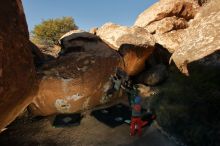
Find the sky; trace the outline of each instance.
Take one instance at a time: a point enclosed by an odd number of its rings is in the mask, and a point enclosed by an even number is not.
[[[27,21],[29,29],[29,31],[33,30],[34,26],[40,23],[44,20],[51,18],[59,18],[65,16],[72,16],[75,21],[76,25],[81,29],[88,31],[90,28],[99,27],[107,22],[111,22],[122,25],[131,26],[133,25],[138,15],[154,3],[159,0],[22,0]]]

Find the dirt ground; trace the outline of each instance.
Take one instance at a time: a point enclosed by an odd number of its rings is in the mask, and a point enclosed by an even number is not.
[[[0,146],[14,146],[12,145],[20,146],[175,146],[175,144],[169,140],[157,130],[155,124],[153,124],[149,127],[143,128],[143,135],[140,139],[138,136],[133,137],[129,136],[129,125],[124,124],[115,128],[111,128],[105,125],[97,120],[88,113],[87,113],[82,120],[79,126],[64,128],[54,128],[51,123],[52,123],[54,117],[37,118],[29,120],[25,119],[19,119],[10,125],[7,130],[0,134]]]

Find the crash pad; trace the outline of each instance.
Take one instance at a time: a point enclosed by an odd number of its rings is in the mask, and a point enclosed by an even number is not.
[[[91,114],[93,116],[98,120],[108,126],[112,128],[119,126],[125,123],[130,124],[131,116],[131,108],[128,106],[121,103],[114,105],[109,107],[96,110],[92,111]],[[146,113],[146,109],[143,109],[142,107],[142,112],[143,114],[142,119],[146,124],[142,126],[145,126],[150,125],[154,119],[154,115],[151,113]]]
[[[125,122],[125,120],[130,120],[131,114],[131,112],[130,107],[120,103],[116,105],[115,105],[105,108],[92,111],[91,114],[93,116],[98,120],[103,123],[112,128],[119,126]]]
[[[80,125],[81,119],[82,119],[82,115],[79,113],[75,113],[73,114],[60,114],[56,115],[55,120],[54,118],[53,126],[56,127],[67,127]]]

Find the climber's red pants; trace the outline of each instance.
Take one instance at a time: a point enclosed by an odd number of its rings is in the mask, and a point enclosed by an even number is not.
[[[136,129],[137,126],[138,135],[141,136],[142,134],[142,127],[143,123],[142,122],[141,117],[133,117],[131,118],[130,131],[130,135],[133,136],[134,136]]]

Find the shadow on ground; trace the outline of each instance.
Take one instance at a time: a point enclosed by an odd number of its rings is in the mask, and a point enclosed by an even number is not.
[[[80,126],[65,128],[56,128],[52,127],[51,120],[52,122],[53,117],[42,118],[33,120],[28,120],[28,121],[20,119],[16,121],[9,126],[7,130],[0,134],[0,145],[3,146],[13,145],[20,146],[80,146],[146,146],[144,145],[151,146],[176,146],[171,142],[155,128],[154,124],[148,127],[143,130],[143,135],[140,139],[138,136],[134,137],[129,137],[129,125],[124,124],[115,128],[111,128],[101,123],[94,118],[87,114],[82,120]]]

